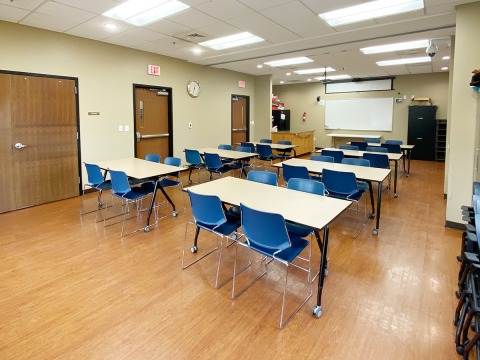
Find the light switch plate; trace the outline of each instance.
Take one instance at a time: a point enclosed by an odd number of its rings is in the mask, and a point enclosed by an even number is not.
[[[250,121],[250,124],[253,125],[254,125],[254,121]]]
[[[129,131],[129,127],[127,124],[125,127],[125,131],[128,132]]]
[[[192,123],[189,123],[188,126],[189,129],[192,129]]]
[[[122,132],[123,130],[123,126],[120,125],[119,128],[119,132]]]

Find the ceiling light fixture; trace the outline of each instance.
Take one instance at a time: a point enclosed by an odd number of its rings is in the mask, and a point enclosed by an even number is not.
[[[325,68],[316,68],[314,69],[310,69],[294,71],[294,73],[299,74],[312,74],[316,73],[325,72]],[[336,71],[336,70],[330,67],[326,67],[326,72],[332,72]]]
[[[378,0],[376,1],[372,1],[359,5],[349,7],[321,14],[318,15],[327,22],[331,26],[338,26],[351,23],[398,14],[412,11],[422,9],[424,8],[423,0]]]
[[[163,18],[170,15],[180,12],[190,7],[190,6],[176,0],[130,0],[102,14],[104,16],[124,21],[134,25],[141,26]]]
[[[311,79],[307,79],[307,81],[311,81]]]
[[[280,84],[283,84],[284,82],[285,81],[280,81]]]
[[[262,65],[257,65],[257,68],[262,68],[264,66]]]
[[[415,58],[407,58],[391,60],[381,61],[377,62],[377,65],[381,66],[385,66],[400,65],[407,64],[422,63],[431,62],[431,58],[429,57],[419,57]]]
[[[202,51],[202,50],[198,48],[194,48],[196,49],[193,49],[193,52],[197,53],[201,53]]]
[[[267,65],[274,67],[292,65],[311,62],[315,61],[306,57],[300,57],[296,58],[288,59],[274,61],[268,62],[263,63]]]
[[[442,60],[449,60],[450,58],[450,56],[446,56],[442,57]]]
[[[211,48],[215,50],[220,50],[239,46],[251,44],[263,41],[265,40],[248,32],[244,32],[237,34],[233,35],[212,40],[200,43],[198,44],[204,46]]]
[[[292,74],[290,73],[286,73],[287,76],[290,76]]]
[[[344,74],[346,75],[335,75],[323,77],[317,77],[314,79],[319,80],[325,80],[323,79],[332,80],[337,80],[351,78],[351,76]]]
[[[384,45],[369,47],[359,49],[365,54],[372,54],[390,52],[405,50],[424,48],[427,48],[429,45],[429,39],[419,40],[415,41]]]
[[[442,70],[448,70],[448,67],[442,67]]]
[[[116,29],[117,27],[117,25],[108,23],[103,25],[109,29]]]

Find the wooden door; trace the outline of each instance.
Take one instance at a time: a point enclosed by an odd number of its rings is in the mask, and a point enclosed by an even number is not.
[[[170,144],[171,138],[169,130],[168,114],[169,112],[169,101],[167,93],[157,90],[147,88],[135,87],[135,103],[136,113],[135,120],[136,142],[136,158],[144,159],[147,154],[160,154],[162,163],[166,157],[170,156]]]
[[[233,97],[232,100],[232,144],[235,148],[236,143],[244,142],[248,142],[247,131],[248,127],[247,112],[247,99],[243,97]]]
[[[14,165],[16,208],[17,209],[72,197],[79,195],[78,145],[77,134],[77,126],[75,80],[70,80],[31,76],[11,75],[11,121],[12,137],[11,141]],[[23,144],[24,148],[17,148],[17,144]]]

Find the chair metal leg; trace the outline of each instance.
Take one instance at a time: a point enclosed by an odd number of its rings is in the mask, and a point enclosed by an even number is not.
[[[235,281],[236,275],[240,273],[241,271],[237,273],[236,270],[236,266],[238,247],[238,243],[237,241],[235,252],[234,271],[233,281],[232,292],[232,299],[236,299],[242,294],[256,282],[264,275],[268,272],[268,262],[267,260],[266,265],[267,269],[260,275],[251,283],[240,292],[239,294],[235,295]],[[249,258],[249,264],[250,262],[250,256]],[[250,248],[248,245],[249,250],[250,252]]]
[[[184,260],[186,245],[187,236],[188,226],[190,224],[197,225],[195,224],[196,223],[188,222],[186,226],[185,236],[184,243],[183,253],[182,258],[182,268],[183,270],[189,267],[197,262],[210,254],[218,249],[218,241],[217,243],[217,247],[201,257],[190,263],[185,266],[184,264]],[[198,250],[193,251],[192,249],[192,252],[196,252]],[[198,234],[198,232],[196,235],[197,238]],[[196,243],[195,246],[196,248]]]

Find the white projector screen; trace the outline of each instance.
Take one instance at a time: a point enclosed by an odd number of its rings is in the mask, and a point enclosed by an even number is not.
[[[352,99],[330,100],[326,100],[325,119],[325,129],[361,130],[384,131],[392,131],[393,119],[393,98],[363,98],[361,99]]]

